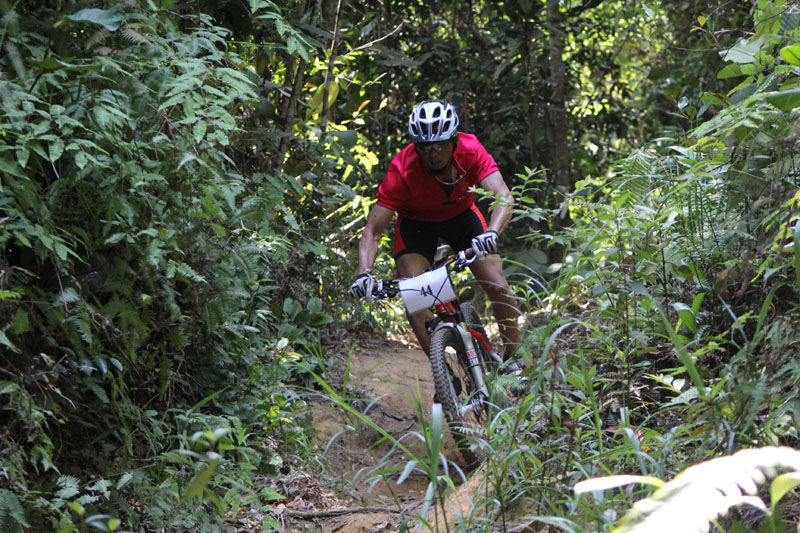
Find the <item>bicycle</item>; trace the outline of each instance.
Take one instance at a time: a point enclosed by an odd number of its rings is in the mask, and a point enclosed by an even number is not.
[[[501,368],[503,360],[492,347],[478,312],[470,303],[459,303],[450,274],[456,272],[461,272],[477,259],[471,248],[454,254],[450,246],[440,246],[433,265],[425,272],[413,278],[385,280],[377,280],[372,293],[375,299],[392,298],[400,294],[409,313],[435,308],[434,318],[426,322],[430,340],[430,358],[435,389],[434,401],[441,404],[453,439],[467,469],[472,469],[482,461],[484,455],[470,445],[469,438],[485,429],[492,415],[499,407],[493,403],[487,380]]]

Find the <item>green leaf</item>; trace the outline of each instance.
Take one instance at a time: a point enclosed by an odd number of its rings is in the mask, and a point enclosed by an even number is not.
[[[794,264],[796,279],[798,286],[800,286],[800,219],[795,219],[795,225],[793,234],[794,242],[793,246],[794,250]]]
[[[707,293],[701,292],[693,298],[692,308],[692,312],[696,318],[706,294]]]
[[[318,313],[322,312],[323,308],[321,299],[317,297],[312,297],[309,301],[307,305],[307,309],[313,313]]]
[[[130,472],[123,474],[117,483],[116,487],[116,491],[121,489],[127,485],[132,481],[133,481],[134,477]]]
[[[21,526],[27,528],[31,527],[25,518],[25,513],[21,503],[17,496],[12,492],[6,489],[0,489],[0,523],[4,523],[11,528],[10,531],[21,531],[17,526],[15,527],[11,522],[2,519],[7,515],[9,516]]]
[[[64,149],[64,142],[62,138],[58,138],[49,144],[49,161],[53,162],[57,161],[63,153]]]
[[[211,460],[206,468],[196,476],[182,496],[182,501],[188,501],[199,495],[207,486],[216,470],[220,460],[220,456],[214,452],[208,452],[208,456]]]
[[[717,79],[727,79],[745,75],[754,74],[750,72],[745,72],[743,66],[751,66],[749,65],[744,65],[736,63],[732,63],[723,68],[717,75]]]
[[[0,159],[0,171],[15,176],[19,178],[26,178],[25,174],[21,172],[20,168],[16,162]],[[4,191],[3,190],[1,184],[0,186],[0,192]]]
[[[309,319],[309,325],[315,327],[320,327],[329,323],[333,322],[333,317],[324,314],[318,313],[313,313]]]
[[[574,487],[574,491],[576,495],[591,492],[616,488],[635,483],[641,483],[659,488],[664,486],[665,482],[657,478],[651,476],[629,475],[613,475],[585,480],[577,483]]]
[[[109,399],[107,395],[105,390],[94,382],[89,382],[87,386],[103,403],[109,403]]]
[[[71,509],[79,516],[83,516],[85,513],[85,508],[80,504],[76,502],[67,502],[67,506]]]
[[[788,112],[800,106],[800,87],[787,85],[788,88],[784,90],[784,86],[782,86],[780,91],[768,93],[763,93],[761,96],[765,97],[768,102],[782,110]]]
[[[443,435],[444,419],[443,408],[440,403],[434,403],[431,407],[430,447],[430,456],[431,460],[429,466],[431,475],[435,475],[439,467],[439,459],[441,456],[441,449],[443,441]]]
[[[343,131],[330,131],[328,134],[333,137],[337,138],[345,147],[354,147],[358,142],[358,136],[356,131],[352,130],[345,130]]]
[[[660,313],[667,333],[687,371],[691,379],[702,399],[707,398],[705,386],[694,359],[688,352],[684,344],[671,326],[667,317],[662,310]]]
[[[124,12],[122,4],[117,4],[108,10],[96,9],[83,9],[71,15],[67,15],[57,22],[53,27],[59,27],[69,22],[86,22],[101,25],[110,31],[116,31],[122,24],[124,16]]]
[[[76,165],[79,169],[84,169],[88,162],[88,158],[86,152],[79,152],[75,154],[74,160]]]
[[[54,242],[54,250],[61,261],[65,260],[70,252],[69,248],[59,242]]]
[[[756,53],[760,51],[762,44],[762,38],[758,38],[749,43],[747,39],[740,40],[736,45],[729,49],[719,53],[725,61],[743,64],[754,63]]]
[[[646,287],[642,282],[638,281],[632,281],[630,284],[630,288],[632,293],[648,297],[650,296],[649,292]]]
[[[397,484],[402,484],[414,470],[417,465],[417,461],[413,460],[409,460],[406,465],[403,471],[397,481]]]
[[[777,505],[784,495],[799,485],[800,485],[800,472],[790,472],[776,477],[772,482],[770,486],[771,505],[774,512]]]
[[[695,314],[692,309],[687,305],[678,301],[677,303],[673,303],[673,307],[677,312],[680,319],[680,322],[690,329],[693,333],[697,333],[697,327],[695,318]]]
[[[53,306],[59,306],[68,303],[72,303],[80,301],[80,297],[77,293],[74,288],[70,287],[66,287],[55,300]]]
[[[28,314],[25,310],[21,309],[17,309],[15,315],[13,331],[14,334],[19,334],[24,333],[30,331],[30,326],[29,321]]]
[[[16,152],[17,161],[20,167],[24,169],[26,167],[29,157],[30,153],[26,146],[21,145],[17,147]]]
[[[6,346],[7,348],[16,353],[19,353],[19,349],[9,340],[4,331],[0,330],[0,345]]]
[[[269,487],[263,487],[260,492],[260,496],[266,501],[277,501],[282,500],[286,497],[279,492]]]
[[[8,290],[0,290],[0,301],[7,299],[17,299],[21,297],[23,293],[18,291]]]
[[[794,44],[783,48],[780,50],[780,54],[783,59],[788,63],[796,66],[800,66],[800,45]]]
[[[195,143],[200,143],[206,133],[207,127],[206,121],[202,119],[195,123],[193,130],[193,135]]]
[[[127,234],[123,232],[118,232],[120,233],[115,233],[110,236],[105,240],[103,244],[106,245],[110,244],[114,244],[120,241],[127,236]]]
[[[95,62],[81,65],[68,63],[51,56],[41,60],[32,63],[44,71],[64,70],[71,71],[87,71],[91,70],[95,71],[99,71],[103,68],[100,64]]]

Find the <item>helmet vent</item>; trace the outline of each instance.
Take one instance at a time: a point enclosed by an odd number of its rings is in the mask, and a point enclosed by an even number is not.
[[[437,99],[422,102],[413,110],[409,119],[408,131],[412,142],[436,142],[450,139],[455,133],[459,123],[455,108],[444,100]]]

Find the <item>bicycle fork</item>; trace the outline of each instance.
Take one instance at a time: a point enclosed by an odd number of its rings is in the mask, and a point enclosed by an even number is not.
[[[480,396],[477,400],[481,404],[489,401],[489,392],[484,377],[483,371],[474,341],[465,324],[457,324],[456,328],[460,335],[465,348],[469,365],[469,369]],[[473,401],[466,409],[466,412],[480,406],[473,405]]]

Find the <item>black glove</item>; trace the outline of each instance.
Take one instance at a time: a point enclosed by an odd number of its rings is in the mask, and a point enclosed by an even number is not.
[[[497,232],[493,230],[489,230],[473,238],[472,243],[472,248],[477,258],[479,258],[486,256],[484,255],[497,253],[497,244],[498,236]]]
[[[375,284],[375,280],[370,273],[362,273],[357,276],[350,288],[350,293],[351,297],[361,300],[371,301],[373,297],[372,291]]]

